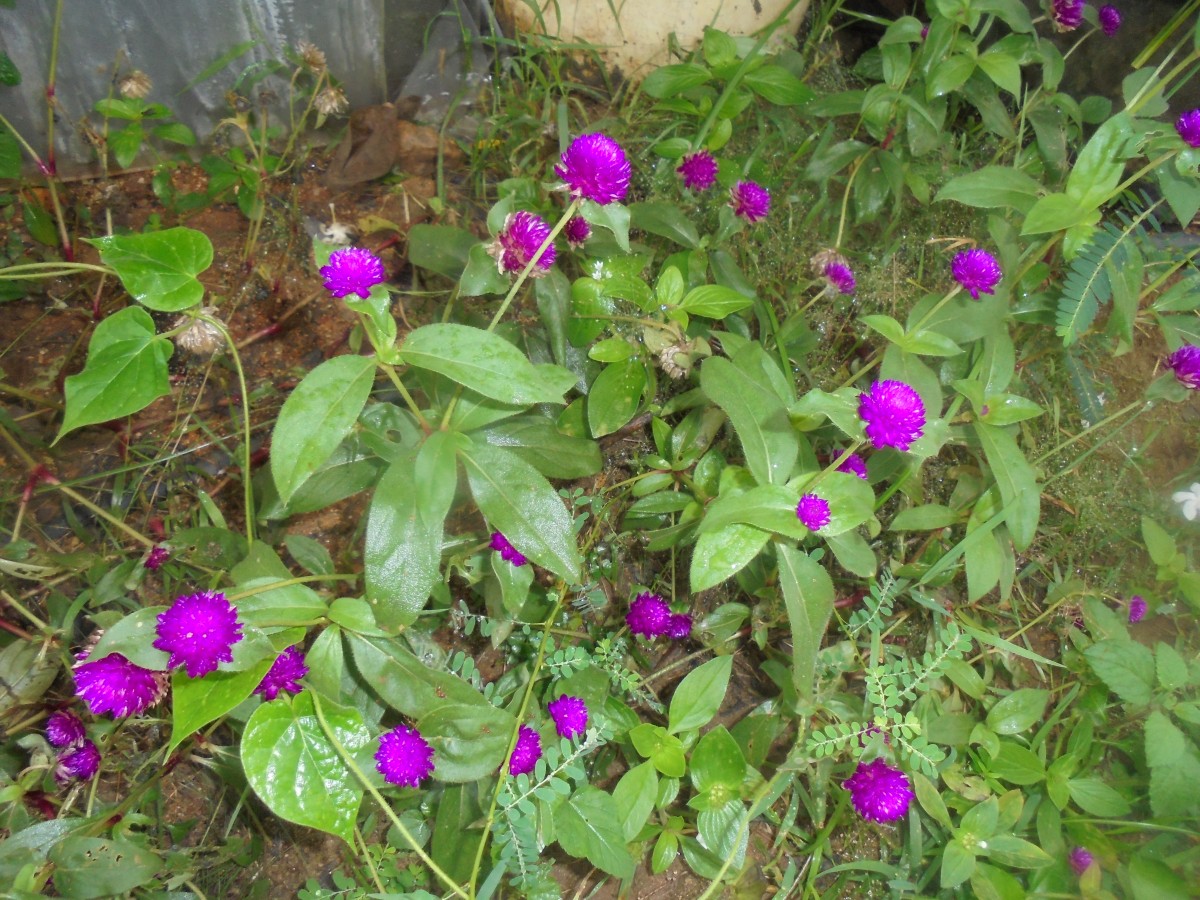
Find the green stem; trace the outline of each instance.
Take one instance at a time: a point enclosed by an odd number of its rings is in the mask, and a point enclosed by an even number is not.
[[[51,627],[43,620],[28,610],[17,600],[6,591],[0,589],[0,596],[15,610],[23,616],[40,631],[47,634],[52,631]]]
[[[561,231],[578,210],[581,204],[581,199],[573,199],[550,233],[517,277],[486,330],[490,332],[494,331],[524,282],[547,248],[553,244],[554,240]]]
[[[63,262],[42,262],[9,266],[0,270],[0,280],[25,280],[39,278],[49,278],[65,276],[80,271],[94,271],[106,275],[116,275],[115,270],[107,266],[83,263]],[[17,275],[11,274],[15,272],[23,273]],[[0,121],[4,117],[0,115]]]
[[[841,207],[838,228],[833,248],[840,248],[847,216],[849,195],[856,176],[867,157],[867,153],[857,158],[851,169],[844,192]]]
[[[747,831],[752,820],[756,815],[755,809],[762,800],[774,791],[775,786],[780,777],[788,773],[780,770],[759,788],[743,815],[735,836],[730,845],[736,847],[740,845],[743,833]],[[718,890],[723,890],[722,881],[732,865],[736,854],[730,853],[705,891],[697,900],[707,900]]]
[[[319,695],[315,692],[310,692],[316,717],[326,737],[333,746],[344,764],[358,780],[379,806],[391,823],[413,851],[436,877],[443,882],[452,893],[467,900],[469,896],[424,850],[378,790],[370,781],[340,741],[326,720]]]
[[[1033,460],[1033,465],[1038,466],[1048,459],[1097,430],[1107,425],[1116,419],[1140,407],[1144,410],[1149,408],[1153,405],[1144,399],[1138,399],[1100,421],[1087,427],[1080,433],[1060,443]]]
[[[951,300],[962,291],[961,285],[956,285],[956,287],[949,292],[928,311],[922,317],[912,328],[906,330],[910,333],[915,333],[919,332],[922,326],[927,322]]]
[[[210,316],[199,314],[195,317],[215,328],[220,332],[228,347],[234,363],[241,393],[244,431],[243,446],[242,476],[245,511],[245,527],[249,546],[254,544],[254,503],[251,473],[251,444],[252,432],[250,418],[250,401],[244,371],[236,345],[223,323]]]
[[[79,504],[90,510],[94,514],[103,519],[130,537],[148,547],[154,547],[156,543],[127,524],[64,484],[58,483],[52,483],[53,487]]]
[[[389,363],[377,362],[402,397],[424,432],[429,435],[433,429],[423,415],[416,402],[402,382],[394,367]]]

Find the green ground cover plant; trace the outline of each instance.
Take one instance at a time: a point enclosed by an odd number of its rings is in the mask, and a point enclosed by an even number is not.
[[[9,415],[0,430],[28,477],[0,572],[36,584],[71,574],[75,595],[0,593],[15,619],[0,650],[6,726],[16,739],[0,766],[0,872],[15,896],[203,895],[204,862],[153,827],[157,782],[183,758],[199,759],[264,814],[339,838],[347,868],[301,896],[556,897],[686,870],[695,896],[1187,897],[1200,878],[1200,766],[1194,527],[1200,487],[1143,497],[1130,519],[1077,528],[1065,492],[1126,429],[1194,406],[1200,385],[1200,280],[1192,250],[1159,238],[1200,211],[1200,109],[1168,117],[1169,99],[1200,61],[1196,2],[1159,37],[1163,58],[1126,76],[1120,104],[1057,90],[1068,57],[1048,37],[1054,29],[1098,42],[1121,24],[1116,9],[1055,0],[1037,20],[1016,0],[930,0],[922,15],[890,21],[851,72],[820,62],[837,3],[818,11],[807,44],[769,50],[776,26],[748,39],[709,29],[700,47],[609,98],[573,89],[556,66],[506,114],[504,86],[471,161],[481,221],[419,223],[408,232],[407,260],[440,303],[410,327],[401,290],[372,250],[314,239],[304,252],[328,302],[354,313],[347,350],[304,370],[271,422],[269,449],[255,475],[252,385],[205,276],[215,257],[209,237],[186,225],[82,235],[100,262],[55,258],[0,269],[0,283],[69,277],[119,280],[129,301],[91,328],[82,369],[65,379],[56,439],[135,414],[172,391],[172,357],[201,340],[226,361],[240,399],[235,457],[241,496],[232,527],[209,497],[187,526],[156,541],[58,481]],[[24,506],[43,484],[88,507],[111,529],[111,548],[85,570],[20,535]],[[332,80],[299,55],[287,69],[303,106],[287,137],[246,116],[232,122],[244,141],[205,169],[273,176],[292,164],[301,127]],[[366,494],[357,550],[348,561],[279,524]],[[1151,344],[1152,373],[1110,412],[1096,358],[1134,356]],[[96,112],[129,123],[107,141],[117,163],[167,108],[109,98]],[[237,197],[257,243],[268,214],[263,180]],[[739,665],[754,667],[765,686],[734,714]],[[152,578],[169,579],[171,602],[145,602]],[[113,771],[126,775],[117,796],[96,789]],[[226,840],[221,863],[234,866],[242,849]]]

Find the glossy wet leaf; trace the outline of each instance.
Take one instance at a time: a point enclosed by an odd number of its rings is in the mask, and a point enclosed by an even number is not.
[[[695,225],[680,209],[677,204],[664,202],[640,202],[630,204],[631,223],[633,227],[668,239],[686,248],[693,249],[700,245],[700,237]]]
[[[776,550],[779,567],[779,581],[787,614],[792,643],[792,677],[798,696],[805,699],[811,696],[817,657],[829,619],[833,611],[834,593],[833,583],[828,573],[820,564],[798,549],[778,543]]]
[[[589,428],[593,437],[599,438],[617,431],[631,420],[640,406],[647,382],[645,365],[638,359],[627,359],[605,367],[592,385],[587,398]]]
[[[783,402],[766,382],[766,375],[755,375],[723,358],[714,357],[704,361],[701,367],[701,387],[705,394],[725,412],[742,446],[747,466],[759,483],[783,483],[789,477],[799,451],[799,444]]]
[[[271,446],[271,471],[281,500],[286,504],[293,495],[335,451],[354,426],[369,396],[374,377],[375,361],[372,357],[344,355],[323,362],[306,375],[284,403],[275,426]]]
[[[423,737],[434,747],[435,779],[442,782],[459,783],[478,781],[496,772],[504,761],[513,727],[516,723],[511,715],[486,703],[445,704],[420,718],[416,724]]]
[[[986,721],[989,728],[1001,735],[1009,735],[1023,732],[1040,722],[1050,695],[1048,691],[1040,689],[1022,688],[1008,694],[995,703],[988,713]]]
[[[354,827],[362,797],[362,787],[325,734],[314,712],[311,692],[304,692],[290,699],[279,699],[262,705],[250,716],[241,741],[241,755],[248,782],[273,813],[291,822],[330,833],[352,844]],[[374,738],[357,711],[341,709],[325,701],[323,708],[325,718],[334,736],[351,757],[370,744]]]
[[[718,530],[699,535],[693,551],[689,580],[693,591],[705,590],[730,578],[752,561],[761,551],[770,537],[770,533],[745,524],[732,524]]]
[[[488,444],[506,448],[531,465],[548,478],[563,479],[577,479],[596,474],[602,468],[602,459],[598,443],[592,440],[567,434],[560,430],[553,420],[539,415],[524,415],[510,418],[484,428],[482,435]]]
[[[201,678],[189,678],[181,668],[173,673],[171,686],[172,706],[172,730],[167,749],[168,754],[199,729],[231,711],[251,695],[273,663],[273,656],[243,671],[214,671]]]
[[[668,731],[672,734],[698,729],[709,722],[716,714],[724,699],[732,667],[733,657],[726,655],[709,660],[692,671],[679,683],[671,700],[668,718]]]
[[[211,265],[213,258],[212,243],[204,233],[185,227],[175,227],[160,231],[107,236],[87,240],[100,250],[101,260],[114,268],[126,289],[138,302],[151,309],[164,312],[180,311],[200,304],[206,291],[197,277]]]
[[[621,879],[632,877],[634,862],[625,844],[616,803],[610,795],[588,784],[575,792],[554,811],[554,823],[559,844],[569,855],[585,858],[600,870]]]
[[[164,864],[163,860],[149,849],[132,842],[109,838],[82,836],[70,836],[56,844],[49,853],[49,859],[54,865],[54,878],[55,892],[64,897],[81,898],[97,898],[121,895],[149,882]]]
[[[704,735],[697,744],[692,753],[689,775],[696,790],[702,792],[716,786],[721,786],[732,792],[739,791],[745,776],[746,761],[737,743],[724,726],[719,725]]]
[[[645,825],[653,809],[658,785],[658,779],[652,762],[647,761],[631,768],[621,777],[613,791],[613,798],[617,808],[617,817],[621,824],[622,835],[626,841],[632,841]]]
[[[801,105],[810,101],[816,96],[814,91],[783,66],[771,64],[767,64],[747,72],[744,78],[744,84],[761,97],[771,103],[784,106],[792,106]]]
[[[982,445],[1005,507],[1005,516],[1014,547],[1018,552],[1025,550],[1031,543],[1036,533],[1040,514],[1040,490],[1037,484],[1037,474],[1028,462],[1011,434],[998,427],[977,421],[974,427]]]
[[[66,411],[56,442],[69,432],[84,426],[108,421],[138,412],[155,400],[170,393],[167,363],[174,351],[170,340],[155,336],[152,330],[139,336],[110,343],[94,354],[90,353],[83,371],[66,379],[64,385]]]

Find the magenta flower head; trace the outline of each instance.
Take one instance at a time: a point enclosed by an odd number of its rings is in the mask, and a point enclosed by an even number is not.
[[[646,592],[638,595],[632,603],[626,616],[626,622],[632,634],[652,638],[664,635],[668,632],[671,613],[668,605],[663,598],[658,595]]]
[[[417,787],[422,780],[430,776],[434,769],[434,749],[420,734],[417,729],[404,726],[399,726],[380,736],[380,746],[375,755],[377,769],[387,782],[404,787]]]
[[[1184,113],[1177,120],[1175,126],[1178,134],[1188,145],[1194,148],[1200,148],[1200,107]]]
[[[602,206],[625,198],[633,172],[624,152],[618,143],[600,132],[578,136],[562,154],[560,164],[555,166],[555,173],[564,181],[572,199],[588,199]]]
[[[796,514],[802,524],[811,531],[817,531],[831,521],[830,507],[829,502],[814,493],[806,493],[801,497],[796,509]]]
[[[150,550],[143,563],[144,568],[151,571],[156,571],[166,562],[170,555],[169,549],[163,545],[157,545]]]
[[[1119,29],[1122,23],[1122,18],[1118,9],[1111,5],[1104,5],[1098,11],[1098,19],[1102,30],[1105,35],[1110,37],[1114,36]]]
[[[524,211],[517,211],[507,216],[500,234],[488,248],[488,252],[496,259],[498,271],[502,274],[522,271],[551,233],[551,228],[540,216]],[[538,259],[530,273],[530,277],[541,277],[553,266],[556,254],[555,247],[551,243]]]
[[[1052,0],[1051,14],[1058,31],[1069,31],[1078,28],[1082,22],[1082,13],[1084,0]]]
[[[682,177],[685,187],[690,190],[701,191],[707,190],[715,183],[718,170],[718,164],[714,157],[706,150],[700,150],[695,152],[685,154],[675,171]]]
[[[579,247],[583,245],[591,235],[591,228],[589,223],[581,216],[574,216],[565,224],[563,232],[570,247]]]
[[[522,724],[519,728],[518,738],[510,757],[509,766],[509,773],[515,776],[532,772],[543,753],[539,734],[533,729]]]
[[[567,695],[563,695],[547,704],[547,709],[561,738],[572,739],[585,733],[588,722],[588,712],[585,702],[580,698]]]
[[[45,729],[48,742],[56,748],[62,748],[75,746],[83,742],[86,736],[84,724],[73,712],[63,710],[51,714],[47,720]]]
[[[952,264],[952,275],[957,282],[970,293],[972,299],[978,300],[981,293],[993,294],[995,286],[1002,279],[1002,272],[998,263],[992,255],[981,249],[973,249],[959,252],[954,258]]]
[[[693,620],[691,615],[682,613],[670,615],[665,633],[667,637],[673,640],[684,640],[690,636],[693,628]]]
[[[110,712],[115,718],[143,712],[162,698],[166,691],[166,680],[163,674],[137,666],[120,654],[114,653],[95,661],[78,663],[73,670],[78,695],[94,716]]]
[[[1173,370],[1177,380],[1191,390],[1200,390],[1200,346],[1185,344],[1170,354],[1166,360],[1166,366]]]
[[[90,740],[85,740],[78,747],[60,755],[54,775],[57,782],[61,785],[73,780],[85,781],[90,779],[97,773],[101,760],[101,755],[95,743]]]
[[[274,700],[281,690],[296,693],[302,690],[298,680],[308,674],[309,670],[305,663],[303,654],[298,646],[290,646],[279,655],[254,691],[268,701]]]
[[[232,661],[232,646],[242,639],[242,626],[237,617],[236,610],[221,592],[201,592],[196,594],[181,596],[165,611],[157,616],[155,648],[170,654],[168,668],[184,666],[189,677],[198,678],[216,669],[219,663]]]
[[[867,820],[883,823],[894,821],[904,816],[914,795],[907,775],[899,769],[888,765],[881,758],[868,763],[860,763],[851,777],[842,784],[850,792],[852,804],[858,813]]]
[[[1144,617],[1148,609],[1148,605],[1144,598],[1140,595],[1133,595],[1130,599],[1128,607],[1128,620],[1130,624],[1135,624],[1141,621]]]
[[[837,471],[852,474],[863,480],[868,480],[868,474],[865,462],[858,454],[851,453],[838,466]]]
[[[322,267],[318,270],[324,279],[324,287],[337,299],[353,293],[363,299],[367,298],[372,287],[385,281],[387,277],[386,269],[379,258],[366,249],[353,247],[335,251],[331,254],[328,265]]]
[[[752,181],[739,181],[730,190],[730,204],[737,216],[752,224],[766,217],[770,208],[770,195],[767,189]]]
[[[926,419],[924,405],[917,391],[904,382],[893,380],[882,380],[872,383],[870,390],[861,394],[859,400],[859,415],[865,423],[866,436],[876,448],[892,447],[900,451],[907,451],[911,443],[922,436]]]
[[[1082,847],[1076,847],[1069,852],[1068,861],[1070,866],[1077,876],[1082,876],[1087,869],[1093,865],[1094,861],[1094,856],[1086,849]]]
[[[502,558],[516,567],[524,566],[528,561],[525,556],[515,549],[502,533],[498,532],[493,532],[490,541],[490,547],[495,551],[499,552]]]
[[[830,263],[825,266],[824,275],[830,293],[836,291],[846,295],[852,295],[856,288],[856,279],[849,266],[839,263]]]

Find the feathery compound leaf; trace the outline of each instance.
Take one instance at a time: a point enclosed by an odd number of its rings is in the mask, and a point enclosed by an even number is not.
[[[1112,295],[1112,286],[1109,265],[1121,265],[1125,255],[1121,245],[1123,234],[1111,226],[1107,226],[1097,233],[1095,239],[1081,249],[1071,264],[1071,269],[1066,277],[1056,313],[1056,331],[1066,345],[1072,344],[1089,328],[1095,319],[1101,305],[1108,303]]]

